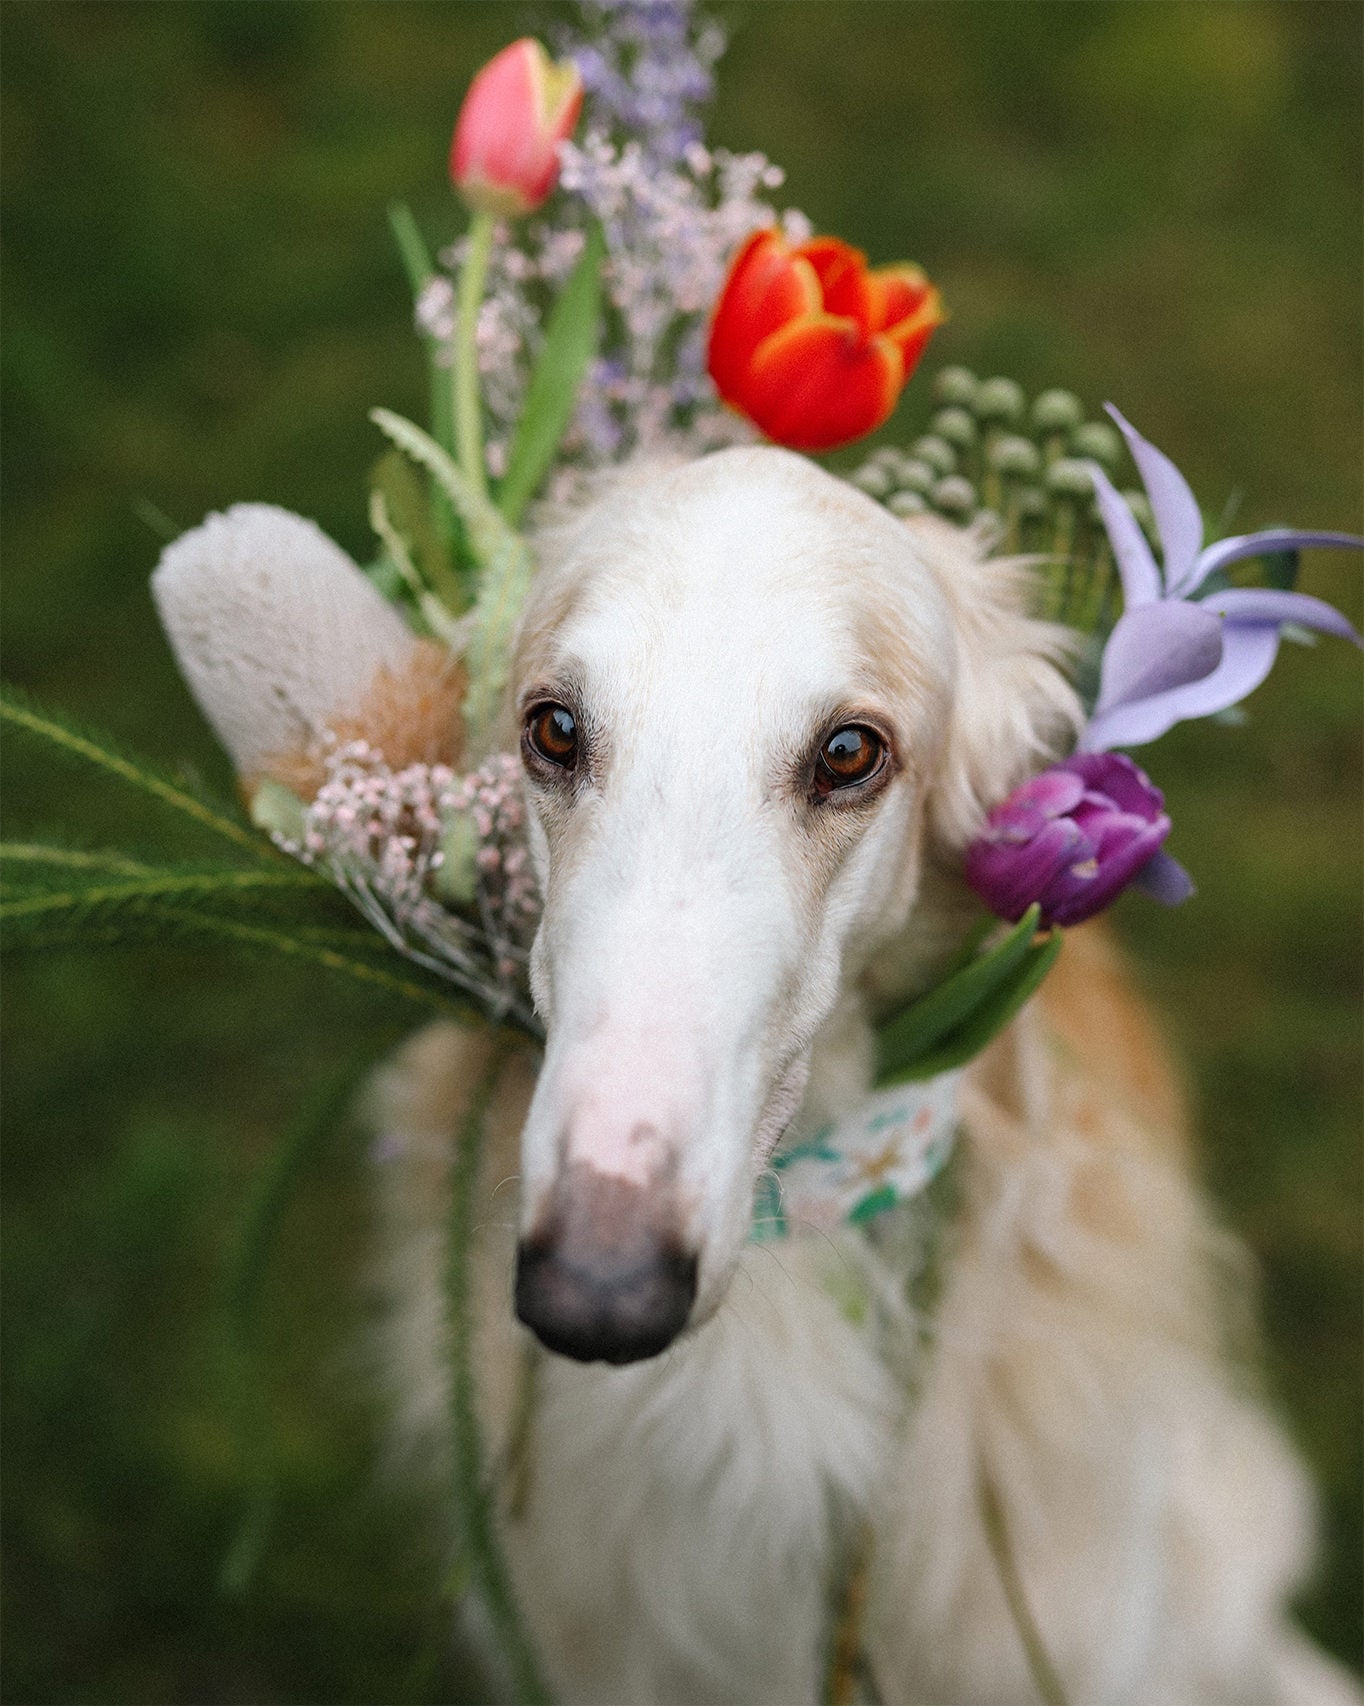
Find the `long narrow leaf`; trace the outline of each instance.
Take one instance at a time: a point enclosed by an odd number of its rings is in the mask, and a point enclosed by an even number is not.
[[[224,901],[211,896],[178,897],[85,909],[65,907],[21,913],[3,919],[3,948],[9,954],[65,949],[80,951],[116,947],[192,944],[196,939],[221,940],[223,920],[246,918],[271,931],[280,931],[309,947],[325,947],[384,966],[392,961],[393,951],[374,933],[362,927],[318,922],[321,910],[310,905],[304,918],[272,896],[249,894]],[[13,900],[41,894],[42,890],[15,889]]]
[[[545,342],[529,383],[510,452],[507,471],[498,494],[498,505],[510,525],[517,525],[525,505],[547,474],[571,417],[584,374],[597,348],[600,316],[600,276],[604,245],[600,230],[594,225],[588,234],[584,250],[549,316]]]
[[[83,729],[68,720],[41,709],[12,689],[0,690],[0,719],[70,756],[87,763],[150,796],[205,829],[262,859],[272,853],[270,845],[223,810],[201,799],[147,761],[123,753],[109,738]]]
[[[1015,967],[1009,978],[995,988],[989,997],[969,1013],[960,1025],[947,1033],[935,1047],[916,1058],[908,1068],[888,1073],[877,1081],[889,1084],[926,1079],[961,1066],[976,1056],[1013,1019],[1044,980],[1062,947],[1062,932],[1054,931],[1049,937],[1030,946],[1023,961]]]
[[[415,967],[411,975],[402,975],[388,968],[393,953],[368,931],[322,930],[251,920],[201,907],[159,905],[140,913],[124,913],[79,926],[78,931],[63,927],[63,920],[29,920],[20,934],[17,926],[5,933],[8,949],[119,945],[137,941],[204,940],[276,953],[323,968],[382,992],[469,1023],[483,1022],[483,1016],[472,1002],[462,998],[450,986],[425,977]]]
[[[147,864],[120,853],[109,851],[89,851],[50,844],[32,843],[0,843],[0,870],[12,876],[11,866],[32,867],[40,872],[54,870],[82,870],[128,876],[144,876],[154,869]]]
[[[1040,910],[1035,903],[994,948],[976,959],[901,1012],[882,1029],[878,1037],[878,1077],[892,1082],[960,1024],[1010,977],[1026,955],[1037,929]]]
[[[72,885],[64,889],[27,893],[16,899],[0,900],[0,923],[49,915],[96,914],[102,909],[141,904],[149,906],[170,898],[199,898],[213,900],[231,896],[254,895],[273,889],[293,890],[322,887],[320,880],[301,866],[296,874],[291,871],[218,870],[184,873],[149,870],[122,880]]]

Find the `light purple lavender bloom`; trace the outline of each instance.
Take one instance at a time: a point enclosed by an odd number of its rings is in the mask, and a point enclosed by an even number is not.
[[[1162,547],[1163,575],[1128,504],[1097,465],[1090,464],[1100,511],[1113,548],[1123,586],[1125,610],[1104,647],[1096,707],[1079,745],[1094,753],[1148,743],[1180,721],[1212,714],[1236,704],[1267,678],[1286,623],[1363,643],[1351,624],[1327,602],[1302,594],[1259,588],[1230,588],[1194,598],[1209,576],[1239,560],[1313,545],[1364,549],[1364,540],[1348,534],[1277,529],[1228,538],[1204,548],[1202,518],[1192,491],[1175,466],[1109,405],[1107,410],[1125,436],[1149,497]]]
[[[1171,827],[1162,794],[1126,756],[1111,753],[1078,754],[1021,786],[990,813],[985,829],[969,848],[964,868],[968,883],[995,914],[1016,922],[1034,902],[1040,904],[1043,925],[1073,925],[1101,911],[1127,886],[1134,883],[1163,904],[1178,904],[1194,891],[1184,867],[1161,849]]]
[[[556,32],[556,55],[576,60],[586,93],[581,136],[561,149],[560,190],[544,217],[518,223],[514,239],[499,231],[478,324],[478,358],[489,433],[487,452],[490,473],[500,474],[524,401],[529,374],[543,345],[543,298],[557,293],[581,250],[586,220],[599,224],[608,248],[601,280],[608,305],[600,357],[588,374],[548,492],[559,501],[570,497],[584,470],[621,461],[634,451],[666,449],[695,454],[753,438],[753,428],[720,403],[705,369],[708,316],[735,250],[754,230],[781,222],[793,242],[805,240],[810,227],[797,212],[779,216],[769,199],[783,176],[763,155],[710,150],[703,143],[702,109],[713,93],[713,67],[724,49],[724,32],[689,0],[583,0],[580,27]],[[441,307],[453,290],[449,280],[423,304],[422,330],[448,352]],[[458,242],[440,255],[443,266],[458,269],[465,245]]]
[[[653,161],[672,162],[702,137],[702,126],[697,109],[713,97],[713,67],[724,49],[724,33],[716,25],[695,20],[693,0],[586,0],[582,8],[588,36],[561,30],[557,46],[576,61],[587,97],[592,122],[598,127],[633,135]]]

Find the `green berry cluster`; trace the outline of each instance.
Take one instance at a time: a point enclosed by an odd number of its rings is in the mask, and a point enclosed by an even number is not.
[[[1111,552],[1097,509],[1090,463],[1115,476],[1125,453],[1120,435],[1107,421],[1086,419],[1080,399],[1066,389],[1047,389],[1030,401],[1022,387],[1008,377],[981,379],[962,366],[941,368],[930,386],[935,408],[924,433],[904,449],[880,448],[851,475],[852,482],[901,517],[931,512],[954,523],[982,528],[1002,552],[1036,555],[1041,561],[1040,602],[1044,614],[1091,632],[1106,630],[1116,616],[1116,591]],[[1153,537],[1153,518],[1144,492],[1129,489],[1123,493],[1143,528]]]

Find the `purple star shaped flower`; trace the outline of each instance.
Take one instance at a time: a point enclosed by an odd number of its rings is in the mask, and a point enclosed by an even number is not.
[[[1237,704],[1266,678],[1274,662],[1283,624],[1294,624],[1364,644],[1350,623],[1328,603],[1303,594],[1256,588],[1219,590],[1191,602],[1210,575],[1238,560],[1310,545],[1364,549],[1364,540],[1348,534],[1275,529],[1225,539],[1204,548],[1202,518],[1192,491],[1175,466],[1109,405],[1108,412],[1124,434],[1147,491],[1162,546],[1163,575],[1129,506],[1097,465],[1090,464],[1100,511],[1113,548],[1123,586],[1125,609],[1104,647],[1095,711],[1079,743],[1082,751],[1097,752],[1149,743],[1179,721],[1211,714]]]

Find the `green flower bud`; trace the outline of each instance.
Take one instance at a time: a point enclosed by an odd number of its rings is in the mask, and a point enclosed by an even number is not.
[[[441,862],[434,876],[433,886],[440,900],[453,905],[470,905],[477,893],[477,875],[476,856],[479,849],[479,838],[475,826],[464,812],[452,816],[446,823],[440,843]]]
[[[894,475],[903,456],[903,452],[893,446],[883,446],[872,453],[869,459],[870,463],[876,466],[883,467]]]
[[[973,410],[981,421],[1011,425],[1020,421],[1024,412],[1026,399],[1022,389],[1014,380],[1004,377],[996,377],[982,383],[977,390]]]
[[[1045,473],[1045,483],[1047,490],[1056,496],[1067,498],[1088,498],[1093,492],[1093,480],[1086,463],[1073,458],[1060,458]]]
[[[1110,472],[1117,466],[1122,450],[1122,442],[1117,431],[1106,422],[1085,422],[1074,431],[1071,441],[1072,452],[1075,457],[1095,460]]]
[[[975,511],[978,499],[975,487],[964,476],[950,475],[939,481],[933,490],[932,499],[934,507],[958,519],[969,517]]]
[[[852,483],[867,494],[877,498],[884,498],[891,490],[894,484],[893,478],[888,468],[869,461],[852,475]]]
[[[1032,424],[1035,431],[1044,434],[1069,432],[1080,425],[1083,420],[1083,408],[1078,398],[1072,393],[1064,389],[1054,388],[1043,392],[1035,400],[1032,407]]]
[[[988,540],[991,550],[1003,538],[1006,528],[1001,516],[994,510],[989,508],[981,508],[972,519],[972,525]]]
[[[905,457],[900,465],[899,478],[901,486],[926,496],[930,493],[939,476],[938,470],[924,460],[914,457]]]
[[[912,456],[928,464],[942,476],[950,475],[956,469],[956,456],[950,444],[936,435],[925,435],[917,440],[911,447]]]
[[[891,512],[902,517],[926,512],[927,506],[925,497],[917,491],[902,490],[895,493],[888,499],[887,506]]]
[[[1041,455],[1037,448],[1030,440],[1018,435],[1001,435],[988,449],[988,460],[992,468],[1005,477],[1034,477],[1041,469]]]
[[[1026,486],[1018,488],[1013,498],[1014,506],[1019,517],[1024,520],[1034,520],[1043,517],[1048,513],[1050,506],[1046,492],[1036,486]]]
[[[940,404],[971,408],[979,385],[974,373],[962,366],[950,366],[941,370],[935,377],[932,387],[932,397]]]
[[[287,787],[267,776],[258,786],[249,803],[249,816],[253,825],[272,835],[278,835],[291,842],[299,845],[303,843],[306,831],[304,802]]]
[[[960,451],[971,449],[978,437],[976,422],[966,409],[959,407],[948,407],[937,412],[930,422],[930,431]]]

